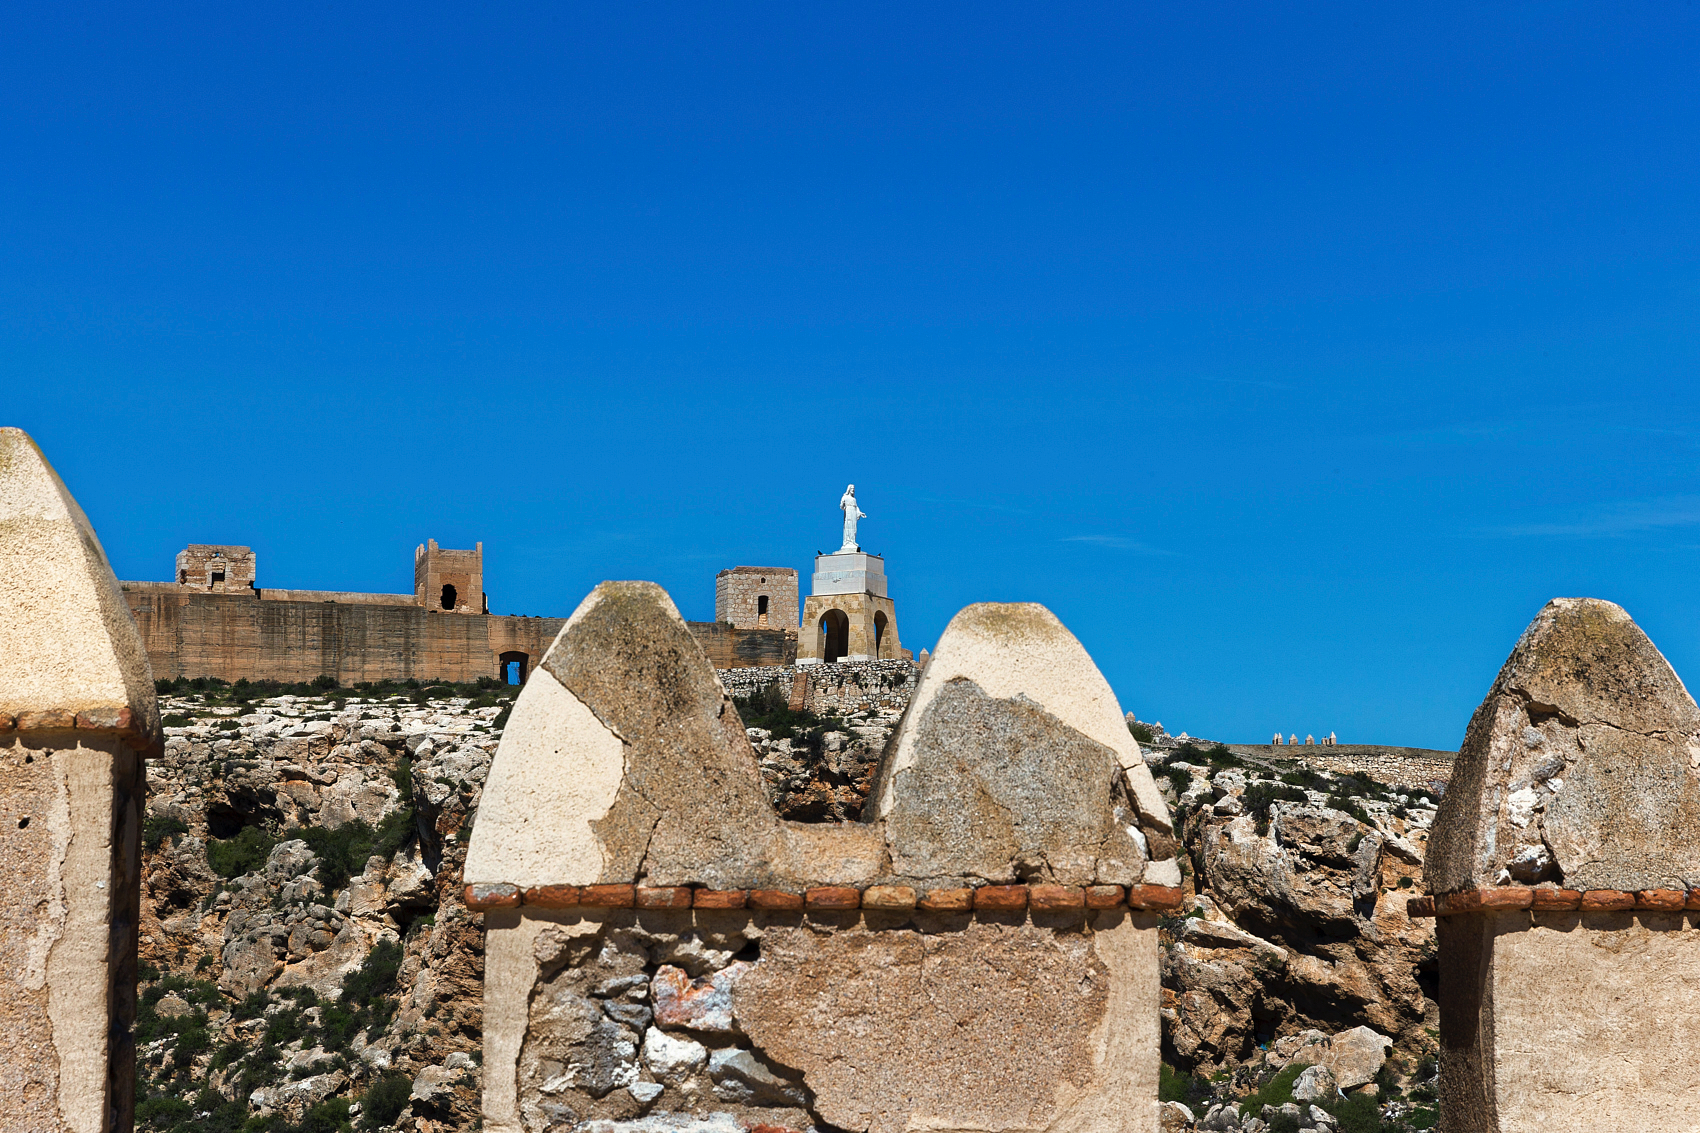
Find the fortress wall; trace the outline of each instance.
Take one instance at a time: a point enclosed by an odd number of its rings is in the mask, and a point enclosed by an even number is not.
[[[745,698],[776,685],[790,698],[793,694],[799,674],[807,679],[806,691],[799,706],[821,715],[840,715],[883,708],[902,710],[910,700],[920,675],[920,667],[911,661],[888,660],[867,662],[843,662],[799,668],[791,665],[776,667],[734,668],[723,671],[720,676],[727,693],[734,698]]]
[[[722,622],[688,622],[688,626],[716,669],[784,666],[794,664],[797,652],[797,630],[763,629],[741,629]]]
[[[416,598],[413,594],[397,594],[317,591],[262,588],[257,592],[261,601],[273,601],[334,602],[349,604],[399,606],[418,606]]]
[[[201,677],[298,682],[329,674],[345,685],[364,681],[422,679],[465,681],[504,676],[499,656],[510,651],[527,654],[527,671],[536,666],[567,619],[501,615],[448,615],[420,608],[409,595],[267,590],[229,594],[189,591],[170,583],[121,583],[130,610],[137,623],[156,678]],[[742,630],[713,622],[688,624],[716,668],[786,666],[796,661],[796,631]]]
[[[355,600],[268,601],[250,595],[183,592],[124,583],[125,598],[136,621],[156,677],[208,677],[299,682],[330,674],[345,684],[386,679],[437,679],[463,681],[499,676],[501,652],[525,652],[534,668],[566,619],[476,615],[445,616],[411,605],[375,605]]]
[[[1456,753],[1438,750],[1370,745],[1290,745],[1225,745],[1236,755],[1250,755],[1265,759],[1293,759],[1315,768],[1339,774],[1366,775],[1380,782],[1399,787],[1430,789],[1449,783]]]

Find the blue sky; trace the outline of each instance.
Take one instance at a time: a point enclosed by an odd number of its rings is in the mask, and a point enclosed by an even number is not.
[[[1700,388],[1700,155],[1700,9],[1692,5],[875,5],[413,6],[12,5],[0,18],[0,406],[40,442],[91,516],[120,577],[165,578],[185,542],[254,545],[264,586],[408,590],[415,543],[484,544],[494,611],[565,615],[600,578],[655,578],[691,617],[712,617],[713,572],[732,564],[795,565],[836,544],[838,493],[858,484],[866,548],[886,555],[904,644],[931,646],[955,609],[979,599],[1044,601],[1082,638],[1128,708],[1177,730],[1236,741],[1335,730],[1343,741],[1452,747],[1522,627],[1552,595],[1601,596],[1624,604],[1684,675],[1700,671]]]

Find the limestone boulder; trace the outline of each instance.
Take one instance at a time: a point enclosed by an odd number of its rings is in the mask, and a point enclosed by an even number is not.
[[[1392,1050],[1392,1038],[1361,1025],[1327,1038],[1318,1037],[1300,1046],[1289,1060],[1293,1063],[1326,1069],[1340,1090],[1345,1091],[1372,1082],[1384,1065]]]
[[[1632,890],[1700,886],[1700,710],[1660,652],[1620,606],[1594,599],[1554,599],[1540,612],[1519,640],[1470,723],[1429,844],[1424,881],[1431,892],[1449,892],[1539,876],[1570,888]]]
[[[1159,1108],[1159,1133],[1189,1133],[1193,1129],[1196,1118],[1192,1110],[1181,1102],[1164,1102]]]
[[[1336,1095],[1338,1088],[1337,1082],[1333,1074],[1327,1067],[1318,1065],[1305,1068],[1293,1082],[1292,1093],[1295,1100],[1301,1102],[1308,1102],[1333,1099]]]
[[[1301,869],[1301,855],[1282,845],[1272,832],[1280,826],[1283,804],[1275,804],[1270,834],[1259,834],[1252,817],[1235,818],[1205,829],[1201,850],[1202,870],[1216,899],[1235,921],[1255,934],[1266,937],[1295,932],[1347,936],[1355,933],[1360,919],[1350,891],[1350,875],[1325,869]]]

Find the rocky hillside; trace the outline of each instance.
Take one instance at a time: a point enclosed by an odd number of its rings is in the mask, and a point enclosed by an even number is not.
[[[143,876],[142,991],[138,1030],[138,1129],[184,1132],[334,1133],[353,1129],[476,1129],[480,1088],[482,931],[459,902],[460,864],[512,691],[498,686],[313,690],[264,697],[256,688],[189,688],[165,688],[166,755],[150,765]],[[1403,900],[1419,868],[1433,801],[1292,766],[1249,765],[1221,749],[1178,748],[1150,754],[1181,825],[1192,904],[1163,928],[1166,1127],[1176,1129],[1429,1128],[1434,1023],[1432,929],[1403,918]],[[840,720],[791,712],[769,697],[741,702],[775,807],[804,822],[855,819],[896,711],[875,707]]]
[[[482,932],[458,900],[460,864],[510,693],[439,686],[429,690],[391,688],[368,695],[281,696],[248,700],[239,689],[161,697],[168,735],[165,756],[149,765],[149,813],[144,830],[141,1005],[138,1014],[138,1128],[218,1133],[235,1129],[324,1133],[350,1128],[460,1129],[476,1125],[480,1087]]]
[[[1261,1131],[1287,1129],[1427,1129],[1435,1123],[1437,1028],[1435,949],[1432,922],[1407,919],[1404,900],[1419,891],[1421,865],[1436,802],[1424,792],[1404,793],[1369,780],[1315,772],[1295,758],[1256,763],[1233,756],[1226,748],[1184,747],[1147,756],[1171,803],[1187,856],[1188,911],[1164,923],[1162,969],[1165,1070],[1166,1128]]]

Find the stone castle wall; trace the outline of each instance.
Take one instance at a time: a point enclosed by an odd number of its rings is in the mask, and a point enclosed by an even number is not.
[[[566,619],[483,615],[449,615],[410,605],[392,605],[327,598],[319,601],[263,600],[250,594],[186,593],[174,587],[144,587],[125,583],[124,595],[139,628],[155,678],[211,676],[231,681],[241,679],[298,682],[329,674],[345,685],[365,681],[415,679],[471,681],[481,677],[500,678],[502,653],[525,653],[528,670],[536,665]],[[386,596],[350,595],[354,600]]]
[[[763,629],[741,629],[723,622],[689,622],[690,629],[716,669],[727,669],[791,665],[795,662],[797,651],[797,635],[795,630]]]
[[[745,698],[776,685],[791,699],[792,706],[823,715],[842,715],[884,709],[902,710],[911,698],[919,678],[920,667],[909,660],[849,662],[804,667],[788,666],[729,669],[721,673],[722,684],[733,698]],[[807,682],[803,690],[798,688],[799,679]]]
[[[536,666],[567,619],[508,615],[448,614],[418,607],[412,595],[266,590],[230,594],[190,591],[172,583],[121,583],[126,602],[139,628],[155,678],[214,677],[232,682],[241,679],[299,682],[330,674],[346,685],[366,681],[415,679],[464,681],[504,677],[503,655],[524,654],[527,673]],[[720,623],[702,622],[688,624],[716,668],[789,665],[796,660],[796,633],[777,630],[740,630]]]
[[[1368,745],[1225,745],[1236,755],[1270,759],[1292,759],[1318,769],[1338,774],[1366,775],[1380,782],[1406,788],[1436,789],[1448,783],[1452,774],[1456,753],[1438,750]]]

